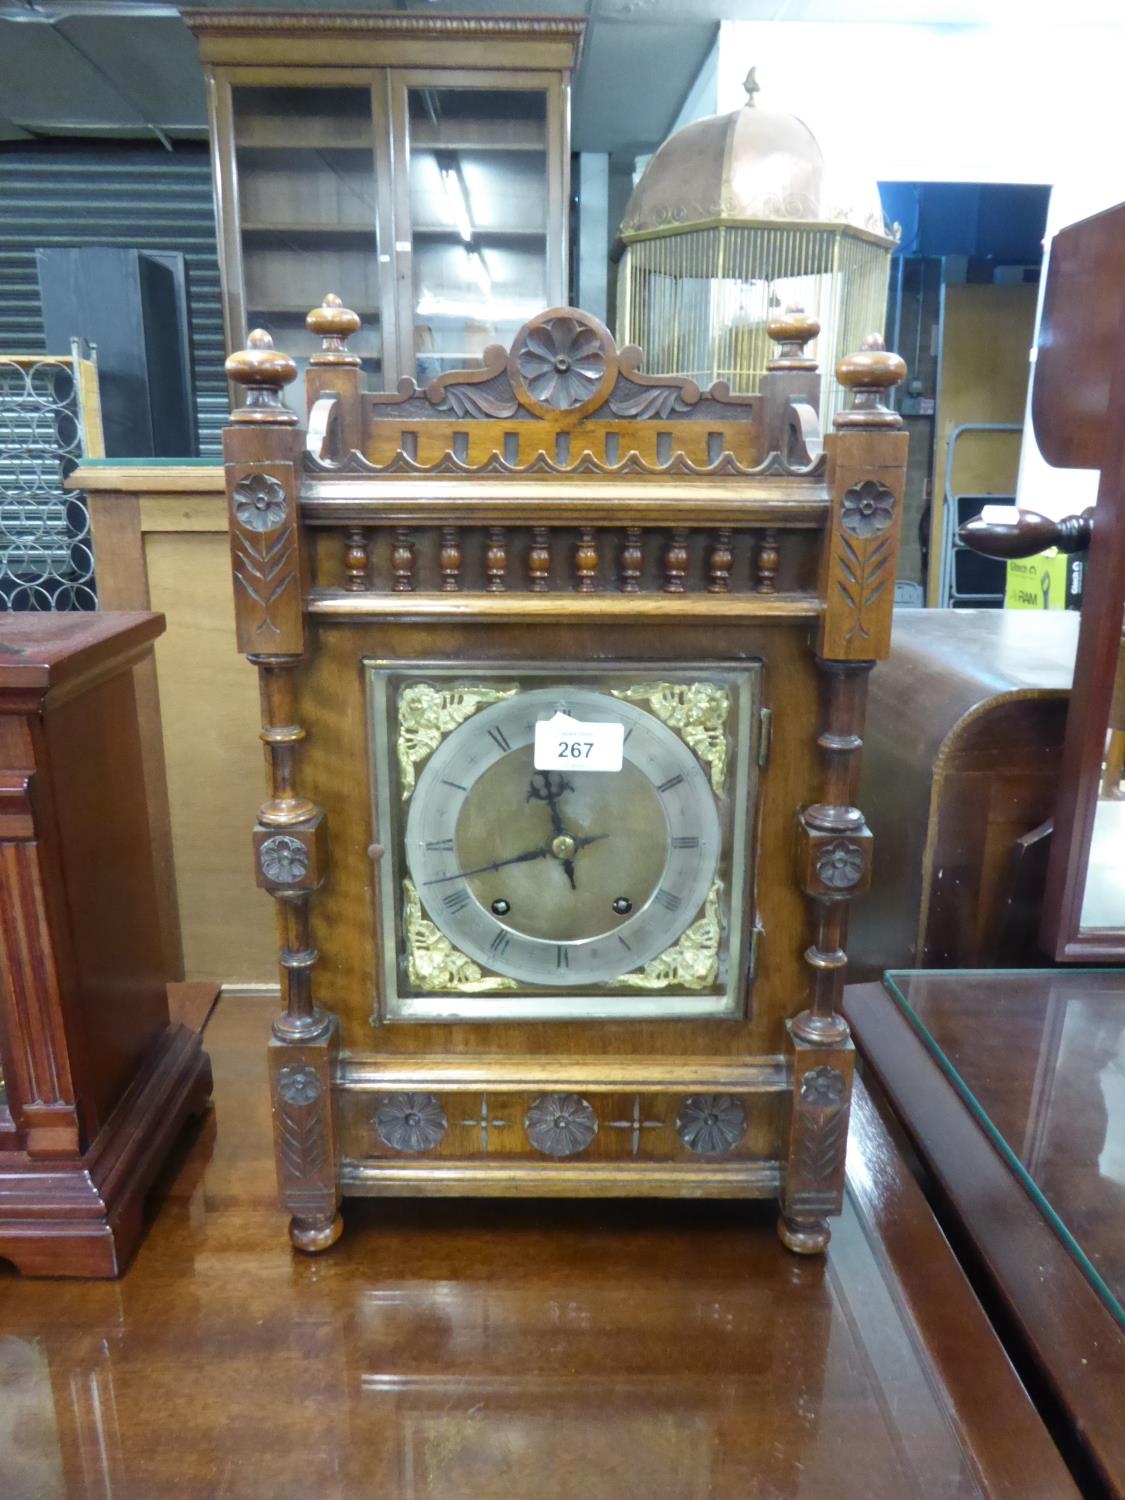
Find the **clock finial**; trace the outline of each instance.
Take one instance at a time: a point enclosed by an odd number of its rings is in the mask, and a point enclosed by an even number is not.
[[[746,107],[756,107],[756,95],[761,89],[756,77],[756,65],[750,67],[743,84],[744,89],[747,95]]]

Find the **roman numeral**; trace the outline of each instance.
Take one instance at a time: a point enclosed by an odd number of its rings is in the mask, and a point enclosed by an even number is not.
[[[510,751],[511,746],[503,731],[498,727],[491,727],[488,732],[489,736],[500,750],[504,752]]]
[[[679,896],[670,892],[663,888],[661,888],[657,891],[655,899],[670,912],[674,912],[678,910],[682,904],[682,898]]]
[[[556,949],[556,967],[560,969],[569,969],[569,952],[568,948],[562,945],[558,945]]]
[[[491,952],[498,956],[502,956],[507,950],[510,945],[510,935],[502,930],[497,932],[489,946]]]
[[[461,888],[443,896],[443,905],[448,912],[455,914],[464,908],[472,899],[467,889]]]
[[[425,849],[430,852],[453,852],[454,847],[452,838],[441,840],[426,842]]]
[[[632,952],[631,946],[619,932],[616,937],[619,942],[628,952]]]
[[[657,791],[663,794],[684,782],[684,775],[678,774],[658,786]]]
[[[443,784],[458,790],[467,791],[467,788],[463,785],[447,779],[443,778]]]
[[[671,847],[674,849],[698,849],[700,845],[700,840],[698,836],[678,836],[671,839]]]

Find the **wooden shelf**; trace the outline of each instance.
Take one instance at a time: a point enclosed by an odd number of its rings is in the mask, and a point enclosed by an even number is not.
[[[248,304],[248,312],[253,315],[266,316],[297,317],[304,319],[313,308],[313,302],[307,306],[292,304],[268,305],[264,303],[250,300]],[[378,309],[359,309],[354,309],[362,319],[365,327],[378,323],[380,316]]]
[[[373,237],[376,233],[374,222],[365,225],[333,223],[327,222],[320,223],[248,222],[244,220],[241,226],[244,234],[264,234],[334,236],[360,236]]]
[[[517,227],[507,228],[485,228],[473,225],[474,240],[491,241],[502,239],[538,240],[545,241],[547,236],[546,229]],[[414,224],[412,227],[415,238],[451,238],[460,239],[460,233],[457,227],[452,225],[428,225]]]
[[[324,128],[322,121],[317,123],[321,128],[308,129],[298,115],[289,120],[273,122],[239,120],[236,126],[236,148],[239,153],[250,150],[255,151],[284,152],[290,155],[309,150],[330,150],[334,152],[358,152],[373,160],[374,152],[372,143],[339,138],[331,128]]]
[[[428,121],[412,121],[410,127],[411,150],[444,151],[495,151],[546,152],[546,126],[537,123],[521,122],[498,120],[480,120],[434,125]]]

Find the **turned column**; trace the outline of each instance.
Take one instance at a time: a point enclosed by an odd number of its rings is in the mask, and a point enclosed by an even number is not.
[[[305,735],[296,710],[296,680],[307,647],[303,604],[309,581],[309,561],[300,512],[299,480],[302,439],[295,414],[285,407],[281,392],[296,376],[295,362],[275,349],[267,332],[254,330],[245,349],[228,358],[227,375],[248,394],[223,435],[238,646],[258,668],[262,709],[261,738],[268,751],[269,794],[260,807],[253,839],[257,883],[278,901],[283,1011],[275,1018],[270,1059],[279,1190],[292,1215],[290,1233],[294,1244],[309,1251],[328,1247],[340,1233],[330,1100],[337,1023],[314,1003],[313,973],[318,956],[311,934],[311,903],[327,874],[327,843],[324,813],[298,790],[299,750]],[[344,322],[327,298],[321,322]],[[343,335],[325,331],[325,344]]]
[[[789,1025],[794,1045],[794,1093],[780,1235],[789,1248],[805,1252],[822,1249],[828,1240],[827,1215],[840,1211],[853,1063],[848,1025],[839,1011],[846,966],[847,913],[850,900],[870,884],[872,837],[854,800],[859,774],[867,679],[873,664],[889,652],[906,457],[906,440],[899,417],[884,404],[883,394],[905,376],[905,364],[872,335],[861,352],[840,361],[838,379],[852,394],[851,408],[837,417],[831,465],[832,497],[822,552],[819,593],[825,604],[816,645],[822,715],[817,739],[820,767],[818,795],[798,818],[798,870],[810,913],[811,939],[804,956],[810,974],[805,1006]]]

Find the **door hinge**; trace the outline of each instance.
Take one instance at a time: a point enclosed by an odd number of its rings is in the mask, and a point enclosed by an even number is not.
[[[760,708],[759,713],[759,728],[757,752],[757,762],[760,767],[765,767],[768,762],[772,738],[773,712],[770,708]]]
[[[748,977],[752,980],[757,977],[760,957],[760,947],[764,929],[756,922],[751,931],[747,969]]]

